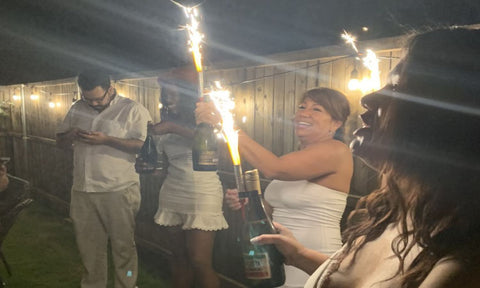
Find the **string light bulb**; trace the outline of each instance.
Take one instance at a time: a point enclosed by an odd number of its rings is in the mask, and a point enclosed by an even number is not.
[[[357,69],[356,68],[356,64],[355,64],[353,69],[350,74],[350,79],[348,83],[348,89],[351,90],[355,90],[359,89],[360,83],[359,77],[359,73]]]

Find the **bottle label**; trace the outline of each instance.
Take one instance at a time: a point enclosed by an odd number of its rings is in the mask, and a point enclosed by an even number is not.
[[[257,252],[253,254],[245,253],[243,255],[245,270],[245,275],[247,279],[267,279],[271,278],[271,271],[269,261],[269,257],[267,253],[259,253]]]
[[[217,165],[218,160],[216,151],[201,151],[198,156],[198,165],[204,165],[208,166],[213,165]]]

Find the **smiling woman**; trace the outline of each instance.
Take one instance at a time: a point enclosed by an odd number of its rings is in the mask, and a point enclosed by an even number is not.
[[[327,88],[315,88],[305,92],[294,118],[295,130],[300,142],[300,150],[279,157],[263,147],[243,132],[239,132],[239,149],[242,157],[269,178],[274,179],[267,187],[265,191],[265,198],[273,210],[272,216],[274,221],[288,227],[299,241],[307,247],[329,255],[341,247],[340,220],[345,208],[347,195],[349,191],[353,168],[352,156],[347,146],[336,138],[341,138],[339,133],[350,112],[348,100],[343,94],[335,90]],[[303,287],[308,277],[306,273],[292,266],[285,266],[286,276],[285,287]],[[212,111],[210,105],[200,102],[197,107],[197,120],[201,121],[204,119],[211,124],[218,123],[218,119],[213,119],[209,116]],[[226,199],[231,209],[239,209],[241,205],[236,190],[227,190]]]

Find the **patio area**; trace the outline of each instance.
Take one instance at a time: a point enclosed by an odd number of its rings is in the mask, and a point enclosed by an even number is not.
[[[3,252],[12,269],[12,276],[9,277],[3,263],[0,263],[0,274],[6,283],[6,287],[27,288],[79,288],[82,270],[81,262],[77,251],[72,224],[68,219],[45,206],[41,201],[35,201],[21,212],[2,245]],[[137,283],[138,287],[154,287],[158,288],[170,287],[169,280],[168,263],[161,257],[152,252],[139,248],[139,275]],[[110,271],[108,288],[113,287],[113,271]]]

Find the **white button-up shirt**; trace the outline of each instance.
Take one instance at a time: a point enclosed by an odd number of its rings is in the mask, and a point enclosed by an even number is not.
[[[139,177],[134,168],[136,154],[130,154],[107,145],[91,145],[74,140],[73,190],[89,192],[106,192],[117,191],[139,182]],[[62,133],[74,128],[79,128],[88,131],[102,132],[107,135],[123,139],[136,139],[144,141],[147,133],[147,124],[151,117],[147,109],[138,103],[122,96],[116,95],[107,108],[100,113],[81,100],[74,103],[68,112],[63,122],[57,129],[57,133]]]

